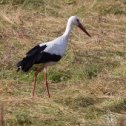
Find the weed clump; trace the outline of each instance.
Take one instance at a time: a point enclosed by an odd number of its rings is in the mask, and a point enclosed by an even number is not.
[[[85,72],[86,76],[90,79],[94,78],[92,77],[97,77],[97,76],[101,71],[101,67],[97,65],[89,64],[91,65],[87,65]]]
[[[100,9],[102,10],[99,12],[103,15],[109,14],[120,15],[126,15],[126,10],[121,7],[120,5],[116,4],[110,6],[108,7]]]
[[[15,116],[16,123],[22,125],[27,125],[25,124],[29,125],[32,124],[32,119],[29,115],[28,113],[24,112],[18,112],[14,114]]]
[[[49,81],[50,79],[53,83],[57,83],[62,81],[66,81],[71,78],[71,76],[70,72],[66,70],[67,71],[55,70],[57,69],[53,70],[55,69],[50,69],[49,74],[48,72],[49,76]]]

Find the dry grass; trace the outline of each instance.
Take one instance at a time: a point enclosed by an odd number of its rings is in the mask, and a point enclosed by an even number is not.
[[[112,125],[117,126],[125,126],[126,112],[126,37],[126,19],[125,0],[112,0],[108,1],[104,0],[58,0],[60,1],[52,0],[1,0],[0,3],[0,103],[4,105],[4,122],[5,126],[35,126],[83,126],[95,126],[99,125],[110,126]],[[48,75],[50,86],[50,90],[52,97],[48,99],[43,82],[43,75],[39,74],[37,87],[38,97],[31,99],[30,95],[33,81],[33,73],[31,70],[28,74],[20,73],[16,73],[15,65],[25,54],[28,50],[36,44],[54,39],[55,38],[63,33],[66,25],[67,18],[72,15],[77,15],[80,17],[82,22],[93,37],[89,38],[76,28],[74,28],[69,40],[67,52],[65,56],[57,66],[49,68]]]

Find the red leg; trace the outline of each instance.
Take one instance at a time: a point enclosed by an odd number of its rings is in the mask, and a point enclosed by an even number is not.
[[[47,71],[45,67],[44,72],[44,80],[46,87],[47,92],[50,99],[49,87],[48,89],[47,75]]]
[[[34,97],[34,94],[36,85],[36,81],[38,73],[38,72],[37,70],[34,74],[34,81],[32,93],[32,97]]]

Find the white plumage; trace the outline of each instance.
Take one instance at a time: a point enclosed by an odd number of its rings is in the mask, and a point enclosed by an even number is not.
[[[67,45],[67,42],[66,37],[62,36],[58,37],[57,39],[55,39],[52,41],[45,43],[40,44],[40,47],[46,44],[47,46],[44,51],[51,54],[54,54],[62,56],[64,55]]]
[[[26,53],[26,57],[24,57],[19,63],[18,61],[17,67],[18,67],[17,71],[21,70],[25,72],[29,71],[30,68],[35,67],[34,83],[33,87],[32,96],[34,96],[34,93],[36,84],[36,80],[38,73],[45,69],[44,72],[44,78],[46,87],[48,94],[49,98],[50,96],[48,86],[47,79],[47,75],[46,70],[47,66],[53,65],[60,60],[63,56],[66,50],[67,46],[68,39],[71,31],[73,27],[73,25],[75,25],[77,26],[83,31],[90,37],[91,37],[90,35],[82,25],[79,20],[76,16],[71,16],[68,20],[67,24],[66,29],[63,35],[49,42],[44,43],[37,45],[29,51]]]

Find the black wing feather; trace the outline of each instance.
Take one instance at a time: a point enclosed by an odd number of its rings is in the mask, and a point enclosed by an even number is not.
[[[46,45],[40,46],[38,45],[36,46],[26,53],[26,57],[25,57],[20,61],[17,63],[17,67],[18,67],[17,71],[19,71],[21,69],[25,72],[27,72],[32,66],[32,65],[36,63],[36,57],[37,58],[40,58],[38,56],[40,55],[40,51],[41,53],[47,46]],[[38,61],[40,59],[37,60]]]
[[[52,54],[48,53],[43,51],[44,52],[42,52],[37,55],[36,55],[34,64],[35,63],[36,64],[43,63],[52,62],[50,61],[55,62],[56,62],[60,60],[61,58],[61,56],[60,55]]]
[[[44,51],[44,49],[48,46],[46,45],[40,46],[38,45],[36,46],[26,53],[26,57],[25,57],[19,62],[17,64],[18,69],[17,70],[18,72],[21,68],[24,72],[27,72],[33,65],[34,64],[44,63],[51,62],[56,62],[60,60],[61,58],[61,56],[59,55],[49,53]]]
[[[28,57],[40,52],[44,50],[47,46],[46,45],[40,46],[38,45],[36,46],[27,52],[26,54]]]

